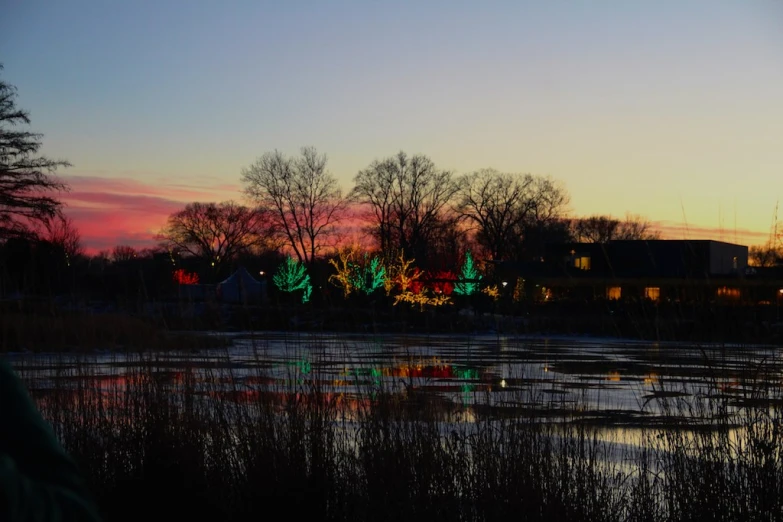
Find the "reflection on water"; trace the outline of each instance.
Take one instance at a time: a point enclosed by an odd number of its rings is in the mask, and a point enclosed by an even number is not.
[[[481,415],[533,415],[544,418],[554,413],[583,421],[611,426],[615,435],[629,433],[629,427],[671,422],[673,418],[691,413],[702,418],[719,413],[707,407],[696,411],[673,407],[679,399],[724,399],[733,408],[753,403],[761,407],[772,405],[777,398],[757,393],[760,385],[780,386],[782,359],[779,348],[759,346],[702,346],[586,339],[543,339],[501,336],[383,336],[311,334],[269,334],[257,337],[237,336],[231,349],[191,354],[174,353],[131,356],[113,353],[85,356],[61,355],[14,355],[12,361],[40,398],[56,385],[77,387],[80,380],[90,378],[90,385],[105,392],[140,384],[143,375],[133,369],[144,365],[157,386],[170,386],[174,391],[188,380],[204,397],[250,404],[263,394],[285,395],[292,390],[305,393],[317,385],[325,400],[336,401],[349,412],[360,407],[380,389],[397,394],[415,406],[434,408],[448,417],[458,414],[462,421]]]

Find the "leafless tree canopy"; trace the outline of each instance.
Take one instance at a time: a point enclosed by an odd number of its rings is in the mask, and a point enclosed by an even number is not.
[[[42,135],[19,129],[19,127],[30,123],[29,114],[25,111],[17,109],[15,104],[16,88],[0,80],[0,241],[18,235],[30,235],[30,223],[55,217],[60,208],[60,203],[52,194],[67,189],[66,185],[53,176],[57,168],[70,166],[66,161],[53,160],[37,154],[41,146]]]
[[[203,259],[218,270],[226,266],[239,255],[264,243],[267,229],[263,212],[230,201],[221,203],[190,203],[182,210],[169,216],[167,227],[159,234],[168,247]]]
[[[355,186],[351,195],[353,200],[370,208],[371,213],[369,219],[374,237],[378,240],[381,250],[385,253],[398,249],[407,256],[423,260],[427,247],[446,218],[444,214],[457,189],[451,172],[437,169],[428,157],[421,155],[408,156],[402,151],[395,156],[374,162],[354,177]]]
[[[774,240],[771,240],[763,245],[758,245],[749,247],[749,257],[748,261],[749,265],[757,267],[773,267],[783,263],[783,247],[776,245]]]
[[[596,215],[573,220],[571,225],[574,238],[579,242],[594,243],[605,243],[615,240],[651,240],[660,238],[660,233],[652,229],[651,223],[645,219],[639,216],[628,214],[624,221],[608,216]]]
[[[257,161],[242,172],[242,180],[245,184],[245,191],[260,207],[268,210],[276,231],[294,251],[300,262],[310,264],[327,245],[327,241],[336,231],[336,225],[343,216],[347,204],[336,180],[327,169],[327,157],[318,153],[314,147],[302,147],[299,157],[288,157],[278,150],[263,154]]]
[[[493,169],[484,169],[460,178],[457,202],[457,209],[461,217],[477,227],[476,239],[494,260],[503,260],[507,258],[514,240],[514,235],[531,210],[533,177],[529,175],[519,176],[501,173]]]
[[[137,250],[133,247],[128,245],[116,245],[111,251],[110,257],[113,262],[122,262],[129,261],[135,258],[137,258],[138,254]]]
[[[531,202],[528,223],[532,225],[544,223],[550,223],[562,219],[566,213],[570,200],[569,194],[562,183],[549,177],[539,176],[533,178],[531,197]]]
[[[539,232],[563,216],[568,200],[568,196],[565,190],[549,178],[501,173],[493,169],[484,169],[460,178],[457,202],[457,210],[462,218],[473,224],[476,230],[476,240],[484,247],[491,258],[497,260],[506,260],[524,251],[534,236],[539,237]]]
[[[46,241],[62,250],[68,263],[84,252],[81,242],[81,237],[78,231],[73,224],[72,220],[63,214],[59,213],[52,217],[45,217],[37,226],[35,233],[38,239]]]

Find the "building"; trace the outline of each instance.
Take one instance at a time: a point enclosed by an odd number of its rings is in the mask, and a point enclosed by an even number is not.
[[[567,299],[650,300],[686,301],[691,300],[739,300],[745,297],[756,299],[769,292],[749,291],[754,279],[748,279],[748,246],[709,240],[620,240],[603,244],[591,243],[569,243],[548,245],[543,259],[536,263],[502,263],[497,266],[497,275],[507,284],[512,283],[516,296],[521,293],[534,300]],[[767,281],[754,286],[774,286],[778,283]]]
[[[265,302],[267,298],[266,280],[259,281],[254,278],[244,267],[240,267],[229,277],[217,285],[217,295],[219,300],[224,303],[243,304],[259,304]]]

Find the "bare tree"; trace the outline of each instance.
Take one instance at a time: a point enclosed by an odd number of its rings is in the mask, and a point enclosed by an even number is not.
[[[167,226],[159,236],[169,248],[202,258],[219,272],[240,254],[264,242],[267,230],[264,212],[228,201],[221,203],[190,203],[184,209],[169,216]]]
[[[83,254],[84,252],[81,242],[81,236],[70,218],[58,212],[55,216],[43,218],[42,222],[36,227],[36,235],[39,240],[45,241],[62,250],[68,264],[78,256]]]
[[[137,258],[138,254],[137,250],[134,247],[126,245],[118,245],[113,248],[111,252],[110,257],[113,262],[125,262]]]
[[[351,199],[367,207],[369,213],[361,216],[370,223],[369,234],[376,239],[381,252],[385,255],[396,246],[393,241],[394,233],[393,227],[394,223],[397,194],[395,181],[397,170],[393,161],[388,159],[383,161],[376,160],[368,167],[357,174],[354,178],[355,185],[350,194]]]
[[[60,160],[54,160],[38,155],[43,135],[16,128],[31,123],[28,112],[15,108],[16,88],[0,80],[0,240],[19,235],[31,235],[30,223],[54,218],[60,209],[61,203],[51,194],[68,189],[65,185],[53,175],[58,168],[70,166],[68,162]]]
[[[522,222],[515,226],[515,231],[513,244],[518,258],[532,260],[540,259],[546,251],[546,244],[560,243],[570,240],[571,237],[564,219],[570,200],[569,194],[561,182],[545,176],[534,176],[529,193],[530,202],[525,217]]]
[[[570,196],[562,183],[547,176],[539,176],[533,178],[531,211],[528,214],[530,223],[536,223],[549,222],[562,219],[567,209],[570,200]]]
[[[428,246],[444,221],[444,214],[458,188],[450,171],[439,170],[429,158],[423,155],[408,156],[402,151],[395,156],[374,162],[354,177],[355,186],[351,194],[353,200],[371,208],[370,220],[372,231],[385,255],[396,249],[408,257],[414,257],[421,263],[426,257]]]
[[[336,180],[326,167],[328,157],[318,154],[314,147],[302,147],[299,157],[291,158],[276,150],[264,154],[250,166],[242,170],[242,180],[245,184],[245,192],[262,208],[268,209],[275,230],[293,250],[300,262],[311,264],[316,257],[326,246],[326,241],[335,234],[337,225],[346,210],[346,202]]]
[[[624,221],[605,215],[596,215],[572,220],[572,233],[577,241],[588,243],[607,243],[614,240],[652,240],[661,238],[659,232],[653,230],[650,222],[638,215],[627,214]]]
[[[783,261],[783,247],[777,247],[772,239],[763,245],[756,245],[749,247],[748,264],[755,267],[775,267]]]
[[[514,175],[501,173],[493,169],[484,169],[463,177],[459,181],[459,190],[457,200],[457,211],[462,218],[472,223],[477,228],[476,239],[493,260],[504,260],[508,258],[513,248],[516,233],[534,209],[534,178],[530,175]]]
[[[608,216],[593,215],[588,217],[574,219],[572,223],[573,235],[577,242],[586,243],[606,243],[615,239],[620,222],[619,220]]]
[[[462,218],[472,223],[476,231],[476,241],[484,248],[491,259],[498,261],[507,260],[513,257],[527,259],[538,258],[548,242],[559,242],[564,240],[561,223],[569,201],[568,193],[558,182],[547,177],[501,173],[493,169],[484,169],[461,178],[457,202],[457,210]]]

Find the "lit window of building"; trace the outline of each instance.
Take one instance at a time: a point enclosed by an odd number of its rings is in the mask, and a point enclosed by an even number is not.
[[[591,260],[590,256],[579,256],[574,258],[574,267],[581,270],[590,270],[591,266]]]
[[[619,300],[622,294],[621,287],[617,286],[607,287],[606,291],[606,295],[607,299],[612,300]]]
[[[724,286],[718,288],[716,292],[717,297],[725,298],[730,299],[740,299],[740,290],[737,288],[733,288]]]
[[[653,301],[658,301],[660,298],[660,287],[645,287],[644,292],[644,297]]]

